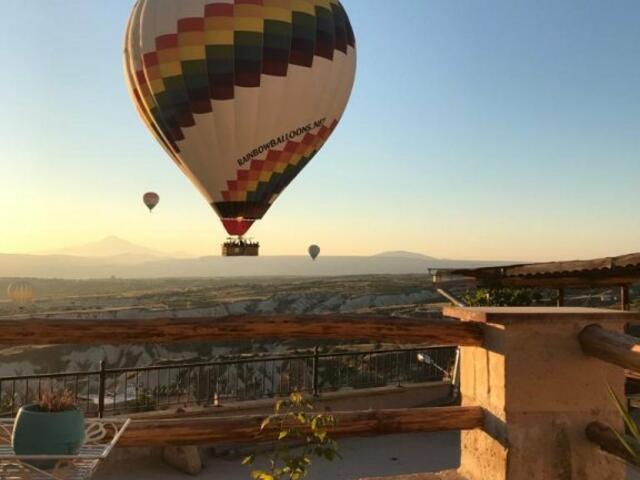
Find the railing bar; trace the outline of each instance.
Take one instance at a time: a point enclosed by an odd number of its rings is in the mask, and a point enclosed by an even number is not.
[[[88,411],[90,410],[90,376],[86,374],[86,390],[85,407],[85,411],[88,416],[92,412]]]
[[[105,385],[104,389],[105,395],[105,402],[104,411],[109,410],[114,411],[115,407],[116,400],[114,392],[109,392],[109,384],[111,384],[111,388],[113,389],[117,388],[115,387],[116,380],[109,382],[109,375],[105,371],[104,379]],[[110,407],[107,403],[106,400],[107,396],[111,398]]]
[[[192,371],[191,369],[187,369],[187,378],[186,399],[186,403],[187,405],[191,404],[190,397],[191,399],[191,375]]]
[[[408,368],[409,366],[408,371],[411,373],[413,371],[413,367],[414,355],[409,355],[408,360],[409,363]]]
[[[372,372],[371,376],[370,385],[374,386],[375,385],[377,384],[378,370],[377,357],[374,355],[370,355],[370,368]]]
[[[186,364],[176,364],[155,366],[139,367],[132,369],[121,368],[119,369],[105,369],[106,372],[113,374],[119,374],[127,372],[136,371],[142,372],[150,370],[158,370],[173,369],[177,367],[182,367],[189,368],[201,366],[224,365],[229,365],[247,363],[261,362],[273,360],[283,360],[312,359],[314,355],[312,354],[297,355],[257,356],[256,358],[246,359],[241,358],[212,362],[202,362]],[[381,350],[370,350],[359,352],[342,352],[319,354],[318,357],[323,358],[341,357],[346,356],[374,354],[397,352],[418,352],[426,350],[435,351],[449,349],[456,346],[432,346],[420,348],[412,348]],[[33,379],[39,378],[46,379],[69,377],[73,377],[77,375],[88,375],[99,374],[100,370],[92,370],[88,371],[68,372],[62,372],[47,374],[42,374],[11,376],[2,377],[2,380],[7,381]]]
[[[160,405],[160,370],[157,370],[156,373],[157,373],[156,386],[156,407],[159,407]]]
[[[215,371],[225,367],[226,386],[219,388],[220,372],[216,377],[216,392],[220,395],[228,395],[237,399],[260,398],[270,395],[287,394],[294,388],[310,392],[310,362],[326,359],[334,368],[334,374],[327,368],[327,379],[337,378],[337,385],[326,384],[328,388],[337,389],[347,386],[387,385],[393,381],[399,383],[405,378],[410,381],[444,378],[443,372],[435,366],[450,370],[452,347],[447,346],[432,347],[354,351],[311,355],[293,355],[259,356],[249,359],[242,359],[142,367],[130,369],[104,369],[103,376],[113,375],[112,390],[112,405],[106,408],[113,412],[119,411],[117,394],[122,376],[124,385],[123,406],[125,410],[130,407],[129,376],[135,377],[135,397],[139,399],[141,388],[141,374],[146,371],[147,387],[151,386],[150,375],[155,369],[157,382],[156,393],[156,408],[160,408],[162,404],[171,405],[183,402],[187,405],[193,403],[193,395],[197,395],[197,401],[202,401],[202,372],[193,368],[207,368],[207,402],[212,399],[212,375]],[[101,372],[91,370],[86,372],[27,375],[0,378],[0,383],[10,381],[12,390],[11,406],[13,415],[20,403],[16,397],[19,382],[24,382],[24,389],[20,383],[20,391],[24,392],[25,402],[29,401],[33,391],[32,382],[37,379],[38,397],[42,394],[43,380],[51,383],[58,380],[65,389],[71,384],[77,400],[80,393],[80,373],[87,381],[85,405],[89,414],[91,403],[91,376]],[[414,372],[415,353],[427,350],[434,361],[432,365],[422,365]],[[167,377],[165,402],[161,401],[161,375],[164,371]],[[145,396],[145,404],[153,404],[153,395]],[[197,379],[197,391],[192,392]],[[187,375],[186,379],[181,377],[181,372]],[[174,376],[176,385],[171,384]],[[401,362],[405,364],[405,368],[401,368]],[[396,366],[391,363],[395,358]],[[172,375],[175,369],[178,375]],[[271,383],[270,389],[267,380]]]
[[[237,400],[238,396],[239,379],[239,375],[238,366],[236,366],[235,377],[234,394],[234,396]]]
[[[241,376],[243,391],[243,395],[245,395],[241,398],[246,398],[248,392],[247,391],[248,385],[247,378],[247,373],[246,364],[242,364],[242,378]]]
[[[170,400],[171,380],[171,375],[172,369],[167,370],[167,379],[166,398],[166,405],[169,406],[170,404]]]
[[[213,362],[204,362],[185,364],[176,363],[176,364],[141,367],[137,367],[136,369],[141,371],[150,370],[165,370],[174,369],[180,367],[188,367],[192,368],[194,367],[216,365],[232,365],[250,363],[258,363],[264,360],[277,360],[281,359],[285,360],[290,359],[307,358],[311,358],[313,355],[297,356],[283,356],[263,357],[259,357],[248,359],[244,359],[240,358]],[[122,373],[126,371],[130,371],[133,369],[109,369],[109,373]],[[62,375],[74,375],[72,374],[59,374]],[[50,375],[43,375],[48,377]]]
[[[139,408],[140,395],[139,392],[139,373],[140,373],[137,369],[135,372],[135,391],[134,408]]]
[[[12,385],[11,408],[11,415],[14,416],[15,410],[15,398],[16,382],[17,381],[13,380]]]
[[[272,372],[271,373],[271,389],[274,396],[278,395],[278,391],[276,387],[276,361],[272,361],[271,368]]]
[[[195,392],[196,397],[197,405],[202,405],[202,370],[203,372],[202,367],[198,367],[197,374],[197,381],[196,394]]]
[[[111,405],[107,406],[105,399],[105,408],[104,406],[105,411],[110,409],[113,412],[115,412],[116,404],[117,382],[116,376],[110,383],[109,380],[110,374],[106,373],[104,374],[105,381],[105,397],[111,397]],[[112,392],[109,391],[109,385],[111,385]]]
[[[288,360],[309,359],[313,359],[313,354],[307,354],[303,355],[289,355],[267,356],[257,356],[253,358],[245,359],[240,358],[213,362],[203,362],[184,364],[179,363],[168,365],[141,367],[135,369],[141,371],[152,370],[157,370],[174,369],[177,367],[193,367],[217,365],[231,365],[247,363],[258,363],[271,360]],[[456,346],[426,346],[421,348],[387,349],[389,350],[369,350],[358,352],[340,352],[320,354],[319,357],[325,358],[346,356],[376,354],[399,352],[418,352],[428,350],[443,350],[451,348]],[[107,369],[111,373],[123,373],[132,369]],[[58,374],[59,375],[74,375],[71,373]],[[2,377],[5,379],[11,379],[14,377]],[[41,375],[47,377],[52,375]]]
[[[372,358],[370,354],[368,354],[363,358],[363,362],[367,363],[366,364],[365,369],[366,367],[366,373],[365,380],[363,383],[363,387],[365,387],[371,384],[372,380]]]
[[[55,379],[65,377],[72,377],[76,375],[83,375],[89,373],[99,373],[99,371],[90,371],[86,372],[80,371],[78,372],[72,372],[68,373],[66,372],[62,373],[60,372],[56,373],[42,374],[27,375],[13,376],[8,376],[2,377],[2,381],[22,381],[28,379],[32,380],[35,379]]]
[[[206,383],[206,399],[205,401],[207,405],[208,405],[212,398],[213,394],[213,393],[211,389],[211,376],[213,369],[214,368],[210,368],[207,370]],[[216,379],[219,372],[216,371]],[[216,392],[219,394],[220,396],[220,392]]]

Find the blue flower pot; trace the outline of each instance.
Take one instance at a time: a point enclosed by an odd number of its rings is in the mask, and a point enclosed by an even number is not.
[[[15,420],[12,438],[12,447],[16,455],[76,455],[85,441],[85,435],[84,416],[81,410],[73,410],[58,412],[52,412],[42,411],[38,405],[29,405],[21,407]],[[29,461],[33,465],[42,469],[53,468],[57,461]]]

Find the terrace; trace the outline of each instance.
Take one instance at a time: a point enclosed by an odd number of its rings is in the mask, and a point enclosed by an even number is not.
[[[625,478],[626,466],[618,458],[625,455],[608,426],[622,430],[622,421],[607,391],[607,384],[621,397],[624,393],[624,369],[640,368],[640,346],[635,338],[622,333],[627,323],[640,321],[640,314],[610,310],[579,308],[471,308],[445,307],[444,314],[449,320],[306,316],[231,317],[214,319],[134,320],[107,321],[34,319],[28,320],[4,320],[0,335],[1,344],[113,343],[205,341],[282,338],[372,340],[388,343],[440,346],[460,345],[461,399],[460,406],[334,410],[338,423],[330,432],[335,438],[378,437],[380,443],[344,442],[345,463],[325,467],[341,469],[339,479],[390,473],[410,473],[457,466],[438,463],[436,444],[441,441],[455,449],[455,434],[430,434],[425,432],[461,432],[460,467],[427,478],[495,479],[554,478],[608,479]],[[196,415],[189,413],[135,419],[120,440],[118,448],[180,447],[186,450],[228,444],[238,448],[274,441],[278,431],[269,427],[259,430],[264,414],[213,415],[205,411]],[[378,472],[358,472],[367,443],[371,449],[392,452],[401,445],[412,445],[403,452],[422,446],[423,454],[401,466],[407,470],[390,472],[380,463]],[[214,475],[221,465],[216,461],[202,476]],[[235,463],[225,478],[235,478]],[[144,469],[154,468],[147,461]],[[135,478],[146,474],[142,469]]]

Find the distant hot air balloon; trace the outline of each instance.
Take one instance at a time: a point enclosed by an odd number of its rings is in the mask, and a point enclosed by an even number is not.
[[[336,127],[345,109],[354,82],[356,63],[355,37],[347,15],[339,0],[264,1],[228,0],[138,0],[132,11],[126,33],[124,61],[127,80],[132,98],[142,119],[159,143],[215,210],[230,235],[244,235],[255,221],[262,218],[281,193],[319,151]]]
[[[30,282],[24,281],[18,281],[11,283],[7,289],[7,294],[10,299],[16,303],[22,305],[28,303],[32,301],[34,297],[34,291],[33,287]]]
[[[316,245],[310,245],[308,249],[309,254],[314,261],[316,260],[320,253],[320,247]]]
[[[143,195],[143,201],[149,210],[149,211],[153,211],[153,210],[158,204],[160,200],[160,198],[158,194],[154,192],[148,192]]]

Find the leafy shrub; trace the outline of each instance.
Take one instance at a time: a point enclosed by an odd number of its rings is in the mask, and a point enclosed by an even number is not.
[[[463,298],[464,303],[469,306],[529,306],[541,300],[542,296],[538,291],[531,289],[497,288],[478,288],[474,293],[467,292]]]
[[[628,441],[625,435],[620,434],[617,430],[612,427],[610,427],[620,443],[629,455],[628,459],[636,466],[640,466],[640,451],[636,448],[640,443],[640,430],[631,415],[624,406],[611,387],[609,386],[609,393],[613,400],[619,412],[622,416],[627,430],[634,441]]]
[[[268,459],[268,470],[255,469],[251,473],[251,479],[256,480],[300,480],[306,477],[312,464],[312,457],[323,458],[331,462],[336,458],[341,458],[337,450],[337,443],[329,437],[328,428],[335,426],[335,418],[328,414],[313,413],[314,407],[310,402],[306,401],[301,393],[295,391],[285,400],[278,400],[274,407],[274,413],[265,419],[260,426],[260,430],[276,427],[278,434],[278,445],[271,453]],[[252,465],[255,460],[255,454],[243,459],[243,464]],[[292,441],[297,443],[296,448],[289,445]]]

